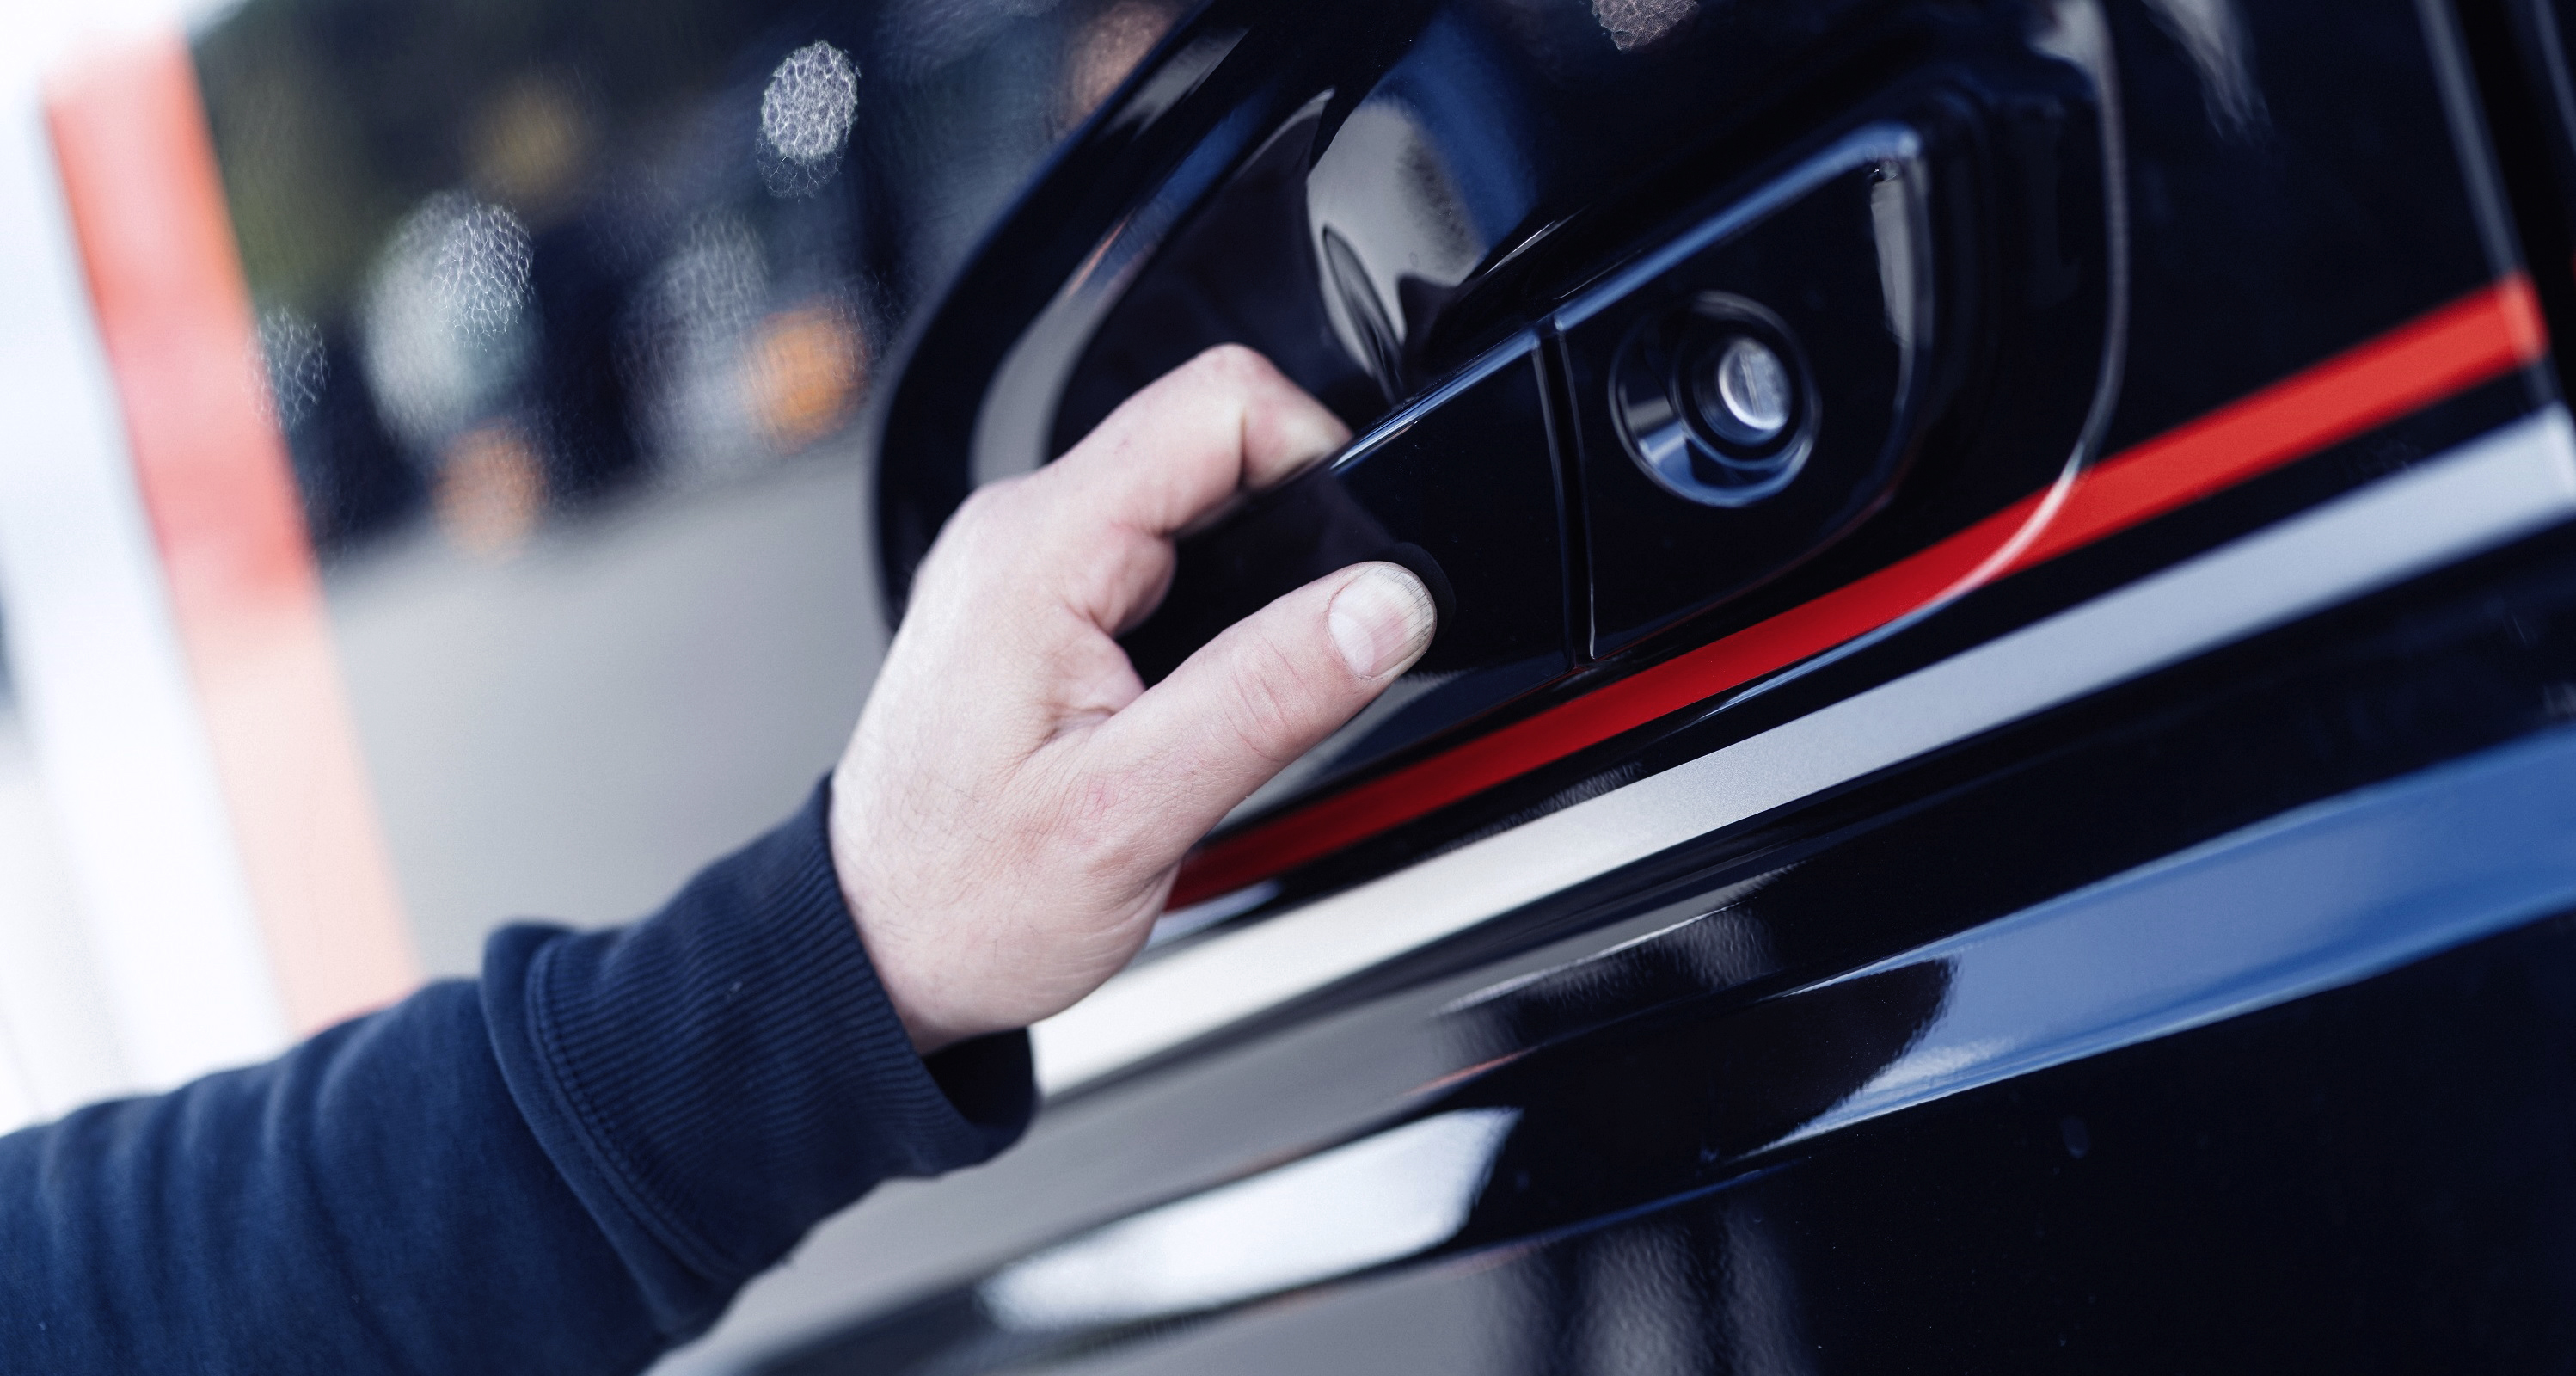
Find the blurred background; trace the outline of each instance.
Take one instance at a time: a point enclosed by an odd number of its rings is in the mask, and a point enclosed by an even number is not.
[[[1021,185],[1180,17],[1180,0],[274,0],[175,12],[141,1],[77,15],[25,2],[0,13],[10,140],[0,178],[0,249],[16,249],[0,305],[0,402],[20,417],[0,470],[0,624],[26,693],[0,688],[0,1127],[263,1052],[318,1019],[279,959],[275,893],[303,881],[273,855],[225,697],[284,669],[228,670],[191,562],[205,515],[150,454],[144,352],[118,334],[112,230],[152,218],[115,199],[117,159],[188,141],[158,129],[116,136],[136,82],[193,85],[241,290],[216,317],[244,334],[236,402],[271,437],[242,451],[292,476],[304,607],[328,656],[298,664],[322,709],[269,730],[354,739],[355,784],[294,794],[358,845],[388,879],[386,968],[406,979],[471,973],[485,933],[516,915],[605,924],[646,912],[696,867],[792,810],[830,764],[864,696],[885,632],[865,536],[866,408],[905,331]],[[130,54],[181,37],[186,70],[164,81]],[[247,989],[233,1015],[188,1002],[228,980]],[[221,930],[235,937],[173,973],[177,950]],[[157,254],[148,223],[127,252]],[[381,999],[381,978],[341,1002]]]

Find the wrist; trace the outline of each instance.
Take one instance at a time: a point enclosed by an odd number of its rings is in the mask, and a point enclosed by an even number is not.
[[[852,798],[841,769],[831,777],[826,829],[830,862],[846,915],[858,936],[880,988],[918,1055],[926,1057],[945,1047],[979,1034],[979,1030],[963,1028],[944,1011],[942,1001],[919,975],[902,944],[870,920],[879,908],[869,889]]]

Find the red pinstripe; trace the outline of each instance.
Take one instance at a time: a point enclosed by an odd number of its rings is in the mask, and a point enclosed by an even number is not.
[[[2035,494],[1905,559],[1783,613],[1578,698],[1206,845],[1185,860],[1171,902],[1182,906],[1259,882],[1894,622],[1978,581],[2028,569],[2538,361],[2547,351],[2546,331],[2529,279],[2518,273],[2100,463],[2082,474],[2040,530],[1997,568],[1984,568],[2040,511],[2044,494]]]

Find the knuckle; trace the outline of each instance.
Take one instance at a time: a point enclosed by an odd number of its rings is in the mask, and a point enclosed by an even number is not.
[[[1283,766],[1300,753],[1298,746],[1314,695],[1311,671],[1274,637],[1253,636],[1236,662],[1228,696],[1227,725],[1238,746],[1275,766]]]
[[[1029,524],[1022,478],[985,484],[971,492],[951,517],[933,546],[932,558],[954,563],[974,575],[1013,565],[1029,543],[1022,528]]]
[[[1240,343],[1222,343],[1206,349],[1194,358],[1188,367],[1207,382],[1243,389],[1259,383],[1269,371],[1269,366],[1258,352]]]
[[[978,534],[1006,520],[1019,488],[1019,480],[1011,479],[983,484],[970,492],[951,520],[952,527]]]

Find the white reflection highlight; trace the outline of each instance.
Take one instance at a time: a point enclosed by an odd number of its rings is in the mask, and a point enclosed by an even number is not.
[[[475,418],[518,371],[529,351],[525,315],[532,255],[527,230],[510,212],[453,191],[432,196],[402,222],[378,260],[363,305],[363,362],[391,425],[417,446],[430,448]]]
[[[1653,44],[1677,28],[1697,12],[1697,0],[1590,0],[1595,19],[1617,48],[1624,52]]]
[[[1904,352],[1908,369],[1923,330],[1922,264],[1928,257],[1929,231],[1921,164],[1910,160],[1887,159],[1874,169],[1869,201],[1888,329]]]
[[[2567,799],[2576,770],[2576,733],[2562,733],[2540,745],[2515,747],[2299,809],[1823,984],[1818,989],[1929,963],[1945,967],[1942,1005],[1905,1052],[1842,1102],[1774,1145],[1786,1145],[1980,1086],[2213,1023],[2350,983],[2563,908],[2576,898],[2576,836]],[[2438,505],[2401,490],[2379,492],[2387,519],[2415,520]],[[2390,483],[2427,480],[2423,469]],[[2569,482],[2562,450],[2556,482]]]
[[[1479,1108],[1430,1117],[1123,1220],[1009,1266],[983,1283],[977,1294],[987,1313],[1004,1329],[1039,1331],[1115,1324],[1202,1310],[1332,1278],[1409,1256],[1450,1239],[1463,1224],[1519,1111]]]
[[[1399,372],[1403,344],[1428,322],[1408,316],[1407,303],[1435,302],[1449,294],[1484,260],[1502,226],[1481,225],[1463,186],[1417,114],[1400,100],[1379,97],[1363,103],[1345,120],[1308,174],[1308,210],[1318,264],[1326,271],[1326,314],[1345,348],[1393,400],[1406,390]]]
[[[2183,49],[2202,80],[2204,98],[2211,121],[2222,133],[2242,135],[2268,120],[2268,111],[2254,75],[2250,35],[2245,20],[2233,0],[2146,0],[2150,12]]]
[[[760,116],[763,139],[781,157],[817,171],[836,161],[851,133],[856,113],[858,72],[848,55],[827,42],[817,42],[790,53],[774,71],[763,94]]]

